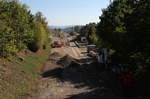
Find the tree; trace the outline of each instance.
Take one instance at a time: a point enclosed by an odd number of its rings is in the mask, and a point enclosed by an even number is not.
[[[129,53],[128,46],[128,40],[127,36],[128,30],[127,32],[126,18],[131,15],[134,9],[133,7],[134,3],[133,1],[127,0],[115,0],[107,7],[109,8],[104,9],[103,12],[102,16],[100,16],[100,21],[97,28],[97,34],[101,37],[103,42],[110,48],[116,50],[117,54],[120,56],[124,56],[122,60],[126,60],[124,58],[128,59],[128,54],[126,53]]]
[[[29,48],[32,50],[33,50],[36,43],[35,37],[36,38],[38,34],[39,39],[41,39],[40,48],[42,47],[45,48],[48,41],[49,33],[48,25],[45,16],[44,18],[41,12],[37,13],[36,16],[32,15],[31,12],[26,5],[22,4],[19,2],[15,0],[1,0],[0,3],[0,42],[0,57],[8,57],[12,55],[14,55],[19,51],[25,48]],[[38,40],[37,43],[39,42]],[[37,31],[38,30],[40,31]],[[38,33],[39,32],[41,33]]]
[[[98,26],[94,23],[90,23],[84,26],[80,29],[80,35],[83,36],[87,37],[88,41],[92,43],[96,42],[97,41],[93,41],[97,39],[96,36],[97,38],[96,33],[96,26]]]
[[[107,8],[103,10],[103,14],[100,17],[100,22],[98,23],[97,30],[97,35],[101,38],[101,42],[106,46],[114,50],[115,50],[115,56],[119,57],[117,61],[121,63],[127,63],[132,64],[134,74],[139,74],[139,75],[143,73],[148,72],[150,71],[149,67],[150,63],[150,51],[149,53],[150,47],[150,28],[149,30],[150,24],[150,12],[149,14],[150,8],[150,1],[144,0],[114,0]]]
[[[79,33],[81,28],[83,27],[78,25],[76,26],[74,26],[74,31],[78,33]]]
[[[49,35],[49,31],[50,32],[47,25],[47,24],[45,16],[44,18],[41,12],[37,12],[35,16],[34,25],[35,23],[34,27],[35,25],[34,29],[34,33],[33,40],[29,45],[29,48],[34,51],[37,51],[44,48],[45,49],[48,43],[49,39],[48,40]]]

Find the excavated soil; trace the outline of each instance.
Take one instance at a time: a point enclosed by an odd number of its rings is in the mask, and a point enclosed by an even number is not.
[[[116,91],[116,90],[120,90],[113,87],[115,82],[112,82],[113,79],[111,77],[108,72],[104,71],[103,70],[101,65],[96,62],[93,62],[93,60],[86,59],[80,60],[75,59],[68,55],[63,56],[58,53],[51,53],[48,61],[43,70],[43,72],[41,75],[41,77],[37,83],[37,86],[33,91],[29,98],[30,99],[121,99],[120,97],[121,93]],[[55,59],[55,63],[54,61]]]

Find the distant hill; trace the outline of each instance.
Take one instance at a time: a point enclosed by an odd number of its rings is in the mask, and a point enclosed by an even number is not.
[[[80,26],[80,30],[82,26],[83,25],[70,25],[66,26],[49,26],[50,29],[61,29],[63,31],[70,32],[74,32],[75,30],[74,31],[75,27],[74,29],[75,26]]]
[[[72,28],[73,26],[74,25],[69,25],[67,26],[49,26],[50,29],[61,29]]]

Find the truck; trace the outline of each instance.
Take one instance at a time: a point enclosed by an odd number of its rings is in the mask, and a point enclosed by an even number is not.
[[[59,48],[64,46],[65,45],[61,42],[59,41],[54,41],[51,45],[52,48]]]

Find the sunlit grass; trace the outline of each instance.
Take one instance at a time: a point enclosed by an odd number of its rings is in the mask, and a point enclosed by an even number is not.
[[[25,57],[23,61],[21,61],[14,57],[12,58],[11,59],[7,66],[11,72],[12,74],[8,77],[3,77],[1,82],[0,80],[0,99],[25,99],[30,95],[31,87],[32,89],[35,85],[36,80],[38,79],[41,72],[42,67],[47,60],[48,58],[48,54],[50,50],[50,48],[47,48],[46,50],[39,53],[32,53],[29,55]]]

